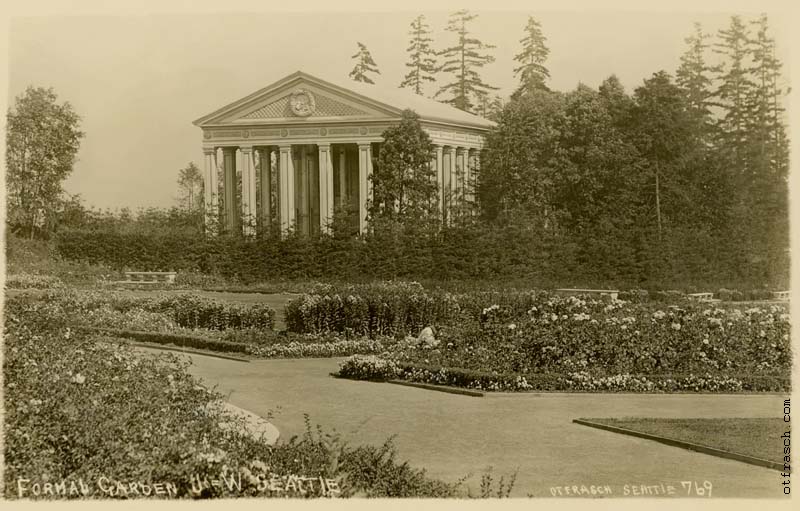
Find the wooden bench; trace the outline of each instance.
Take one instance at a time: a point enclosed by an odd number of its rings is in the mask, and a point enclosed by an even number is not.
[[[619,290],[609,290],[587,289],[556,289],[555,292],[557,295],[566,296],[586,295],[593,296],[598,296],[600,297],[607,296],[614,300],[616,300],[618,297]]]
[[[142,284],[146,285],[151,284],[173,284],[176,276],[176,272],[125,272],[126,280],[113,282],[116,284]]]
[[[713,293],[707,292],[702,293],[691,293],[686,295],[689,300],[701,302],[709,302],[713,301]]]
[[[789,301],[790,299],[791,291],[778,291],[772,293],[775,300]]]

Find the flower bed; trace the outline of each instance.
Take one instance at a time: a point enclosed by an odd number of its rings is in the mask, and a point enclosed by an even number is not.
[[[309,422],[305,435],[270,446],[224,425],[242,421],[213,405],[222,396],[203,387],[187,373],[185,364],[171,354],[145,355],[122,346],[97,343],[92,335],[72,330],[66,324],[69,316],[45,302],[14,298],[6,303],[4,377],[5,498],[55,499],[265,497],[365,496],[370,497],[456,497],[465,494],[458,484],[446,484],[397,461],[391,441],[379,447],[346,445],[338,435],[313,430]],[[337,492],[326,491],[320,484],[288,486],[287,477],[322,478],[339,487]],[[197,490],[196,479],[218,479],[222,473],[236,484],[209,485]],[[231,469],[241,470],[241,478],[234,478]],[[278,486],[266,485],[275,476]],[[137,483],[134,491],[128,482]]]
[[[572,297],[548,297],[521,315],[513,307],[505,308],[495,304],[485,307],[476,321],[464,316],[459,324],[439,328],[436,343],[399,342],[390,346],[380,364],[391,362],[400,369],[396,376],[407,380],[493,390],[670,391],[784,391],[790,387],[791,355],[788,312],[784,306],[750,307],[711,307],[701,304],[662,308],[659,304],[634,304],[617,301],[609,303]],[[371,379],[371,369],[361,367],[365,362],[359,359],[342,366],[341,376]]]
[[[764,392],[776,392],[790,390],[790,378],[785,375],[772,376],[768,375],[755,376],[745,375],[736,377],[710,375],[640,375],[620,374],[596,377],[585,371],[566,374],[548,373],[495,373],[458,368],[398,363],[390,358],[356,355],[341,362],[339,370],[334,376],[358,380],[383,381],[395,379],[421,383],[459,387],[478,390],[511,392],[522,391],[605,392],[723,392],[728,393],[749,391]]]

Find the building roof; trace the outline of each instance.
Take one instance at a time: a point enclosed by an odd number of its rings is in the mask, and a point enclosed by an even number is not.
[[[418,95],[411,90],[390,86],[383,83],[370,84],[351,81],[344,83],[340,81],[319,78],[302,71],[298,71],[270,85],[194,121],[195,125],[213,124],[215,120],[223,117],[229,113],[254,103],[280,89],[299,85],[304,82],[318,85],[333,89],[344,95],[367,101],[372,104],[398,116],[405,109],[414,110],[422,120],[426,120],[485,129],[493,127],[495,123],[482,117],[465,112],[450,105]]]

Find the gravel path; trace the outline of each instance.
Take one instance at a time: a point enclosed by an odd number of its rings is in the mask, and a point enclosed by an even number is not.
[[[706,480],[713,484],[712,497],[781,497],[780,476],[776,471],[696,453],[644,440],[573,424],[574,417],[781,417],[783,396],[764,395],[517,394],[495,393],[482,398],[448,394],[395,385],[334,379],[328,375],[337,368],[338,359],[260,360],[248,364],[194,355],[191,371],[211,386],[216,386],[234,404],[263,416],[272,410],[276,415],[272,421],[278,428],[284,441],[304,431],[303,414],[308,412],[313,422],[340,432],[353,443],[380,444],[393,434],[400,458],[427,469],[430,475],[452,482],[472,472],[470,485],[477,488],[482,472],[490,465],[496,478],[519,469],[513,496],[550,496],[564,487],[609,487],[613,496],[623,496],[626,491],[640,493],[643,484],[653,492],[672,487],[678,496],[688,493],[681,481],[690,481],[702,486]],[[775,450],[783,449],[780,439],[775,438]]]

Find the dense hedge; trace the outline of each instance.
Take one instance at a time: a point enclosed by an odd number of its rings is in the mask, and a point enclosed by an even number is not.
[[[675,288],[692,292],[718,288],[758,289],[764,286],[786,288],[789,263],[786,254],[757,261],[741,261],[735,248],[726,239],[687,243],[692,237],[679,232],[667,234],[654,250],[643,250],[634,243],[614,242],[613,251],[599,238],[577,238],[512,226],[502,228],[478,227],[446,229],[436,236],[401,234],[340,239],[325,236],[311,239],[295,236],[280,240],[271,239],[248,241],[234,237],[208,238],[178,231],[162,235],[150,233],[107,230],[72,230],[59,233],[55,250],[63,258],[105,265],[118,270],[194,272],[217,275],[246,283],[273,280],[319,279],[349,281],[384,279],[513,281],[528,283],[529,287],[546,288],[564,287]]]
[[[100,329],[88,329],[88,331],[95,331],[106,334],[110,336],[157,344],[174,345],[180,347],[185,347],[219,352],[240,353],[248,353],[249,349],[249,345],[210,338],[198,335],[178,334],[166,332]]]

